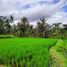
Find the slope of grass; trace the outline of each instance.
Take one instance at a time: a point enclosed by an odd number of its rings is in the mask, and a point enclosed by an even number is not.
[[[58,47],[58,49],[57,50],[61,52],[64,56],[64,58],[65,56],[67,60],[67,40],[65,39],[66,40],[61,40],[57,43]],[[59,45],[58,46],[58,44],[59,44]]]
[[[55,47],[52,47],[50,50],[51,60],[52,58],[52,63],[51,67],[67,67],[66,62],[66,60],[62,54],[56,51]]]
[[[48,66],[49,56],[49,47],[54,45],[56,41],[56,39],[48,39],[34,38],[13,38],[15,39],[12,38],[10,39],[0,39],[0,64],[6,64],[11,66],[12,67],[47,67]]]
[[[65,56],[66,52],[65,51],[65,46],[66,46],[63,40],[59,39],[61,40],[58,40],[58,41],[55,46],[54,46],[50,48],[50,52],[51,58],[53,62],[52,63],[52,67],[67,67],[67,58]]]

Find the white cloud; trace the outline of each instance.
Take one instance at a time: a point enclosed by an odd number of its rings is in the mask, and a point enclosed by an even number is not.
[[[60,22],[61,23],[65,23],[63,24],[67,23],[67,16],[66,18],[67,14],[67,13],[61,12],[57,12],[57,13],[52,16],[52,17],[47,20],[47,23],[52,24],[52,23],[56,23]]]
[[[41,17],[46,17],[50,19],[47,22],[49,22],[50,21],[50,23],[56,22],[55,21],[58,22],[62,18],[64,19],[64,21],[66,20],[64,18],[67,18],[65,17],[66,15],[64,11],[62,15],[60,10],[61,10],[61,8],[64,6],[64,0],[60,0],[60,2],[58,2],[57,4],[52,3],[53,0],[0,0],[0,15],[10,15],[10,14],[13,14],[15,16],[15,21],[19,20],[19,18],[21,18],[22,16],[25,16],[28,17],[29,19],[32,22],[32,24],[34,24],[35,25],[35,21],[39,20]],[[25,9],[22,8],[24,6],[28,4],[30,4],[31,5],[31,8]],[[47,1],[49,3],[39,4],[38,2],[40,2],[40,1]],[[21,9],[20,9],[21,8]]]

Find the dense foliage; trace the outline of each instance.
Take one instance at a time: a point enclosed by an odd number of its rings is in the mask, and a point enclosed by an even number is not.
[[[67,38],[67,24],[55,23],[51,25],[50,25],[47,23],[45,22],[48,21],[44,18],[41,18],[37,23],[35,27],[32,25],[30,25],[30,23],[26,17],[20,18],[22,19],[18,22],[19,23],[15,25],[14,23],[14,19],[12,15],[8,17],[6,16],[7,17],[0,16],[0,34],[15,35],[13,36],[22,37],[35,37],[46,38],[50,38],[48,37],[53,38]]]

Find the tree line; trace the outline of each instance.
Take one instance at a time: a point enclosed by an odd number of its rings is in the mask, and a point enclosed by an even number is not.
[[[48,21],[44,18],[41,18],[37,23],[36,27],[35,28],[32,24],[31,26],[27,18],[28,17],[22,17],[20,21],[19,21],[17,25],[13,24],[13,25],[10,24],[14,23],[14,18],[11,14],[9,17],[5,16],[0,16],[0,35],[13,35],[17,37],[34,37],[47,38],[67,38],[67,24],[58,23],[54,23],[51,25],[45,22]]]

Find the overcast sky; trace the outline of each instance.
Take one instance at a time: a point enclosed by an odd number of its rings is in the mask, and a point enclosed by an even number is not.
[[[26,16],[28,18],[32,25],[33,23],[35,26],[36,22],[37,21],[41,18],[43,17],[47,18],[47,23],[51,24],[54,23],[58,22],[67,23],[67,0],[0,0],[0,15],[11,15],[12,14],[15,18],[15,24],[21,17]]]

